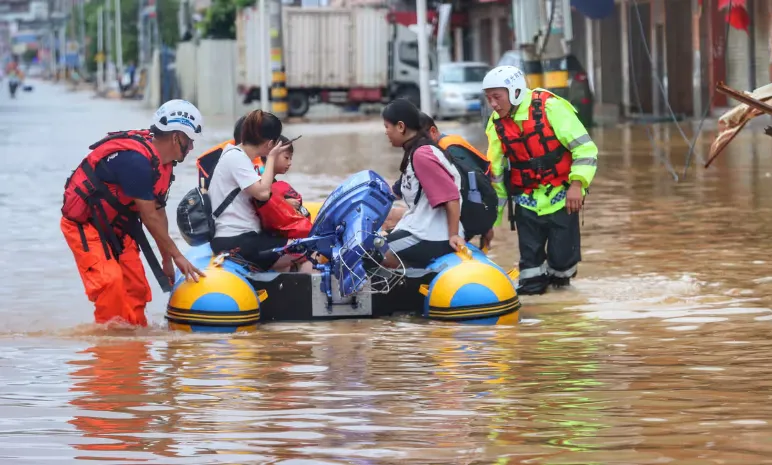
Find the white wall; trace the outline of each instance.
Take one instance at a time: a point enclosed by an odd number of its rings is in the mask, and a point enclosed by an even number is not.
[[[241,98],[237,93],[236,82],[236,40],[219,40],[207,39],[201,41],[197,46],[191,42],[182,43],[178,45],[177,50],[176,69],[177,77],[183,97],[196,105],[204,116],[220,116],[233,117],[244,112],[244,106],[240,104]]]
[[[236,44],[234,40],[201,40],[196,57],[197,77],[197,97],[199,109],[206,115],[234,115],[235,110],[236,90]]]
[[[148,68],[146,86],[144,93],[143,102],[146,107],[154,110],[158,108],[160,99],[160,53],[156,50],[152,53],[151,63]]]
[[[175,65],[177,77],[182,98],[191,102],[197,102],[197,55],[198,47],[192,42],[185,42],[178,44],[176,51],[176,60]]]

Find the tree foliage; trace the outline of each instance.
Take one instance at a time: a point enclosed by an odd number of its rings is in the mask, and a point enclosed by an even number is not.
[[[237,12],[241,9],[252,6],[256,3],[256,0],[213,0],[200,26],[201,28],[203,37],[214,39],[236,39],[236,29],[235,27]]]
[[[235,0],[213,0],[206,12],[206,14],[201,24],[202,32],[203,37],[214,39],[235,39],[236,33],[235,26],[237,6]]]
[[[137,62],[139,51],[139,0],[121,0],[121,28],[123,51],[123,63]],[[87,66],[90,71],[96,71],[95,57],[97,52],[98,38],[98,16],[99,8],[109,4],[109,10],[105,7],[105,19],[109,15],[114,19],[114,4],[112,0],[105,1],[93,0],[84,4],[85,29],[88,61]],[[179,37],[177,16],[179,5],[179,0],[164,0],[156,2],[158,25],[159,33],[165,46],[175,46]],[[111,56],[114,60],[116,56],[115,37],[115,27],[114,22],[108,32],[113,35],[113,48]],[[76,8],[73,14],[78,14]]]

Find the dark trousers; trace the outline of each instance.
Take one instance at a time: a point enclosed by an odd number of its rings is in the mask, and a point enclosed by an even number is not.
[[[535,212],[518,205],[515,212],[515,220],[518,233],[520,256],[519,268],[520,274],[518,292],[522,294],[542,294],[551,282],[561,282],[567,284],[570,279],[576,275],[577,264],[581,261],[579,213],[568,214],[565,208],[551,214],[540,216]]]

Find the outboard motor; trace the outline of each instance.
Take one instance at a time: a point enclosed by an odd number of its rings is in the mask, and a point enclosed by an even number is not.
[[[320,209],[309,237],[321,237],[334,235],[336,240],[330,243],[329,250],[319,249],[319,253],[328,259],[332,265],[318,267],[324,272],[331,272],[339,282],[339,289],[342,296],[348,296],[362,291],[368,282],[374,292],[388,292],[387,287],[394,281],[394,273],[382,268],[379,264],[388,247],[384,238],[377,233],[388,216],[395,198],[387,182],[377,173],[367,170],[354,174],[330,194]],[[329,293],[330,289],[322,289]]]

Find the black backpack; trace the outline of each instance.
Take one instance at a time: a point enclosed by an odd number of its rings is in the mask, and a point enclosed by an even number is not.
[[[460,192],[462,200],[461,220],[465,233],[465,240],[469,240],[474,236],[486,234],[493,226],[498,216],[498,196],[487,173],[490,163],[482,159],[461,146],[453,145],[444,151],[450,161],[459,172],[461,179],[461,187]],[[417,203],[421,193],[420,186],[415,202]]]
[[[215,228],[215,218],[219,217],[223,212],[235,199],[242,189],[236,188],[230,192],[220,206],[213,213],[210,197],[206,189],[196,187],[188,192],[182,199],[177,209],[177,225],[184,240],[191,246],[198,246],[209,242],[214,238]]]

